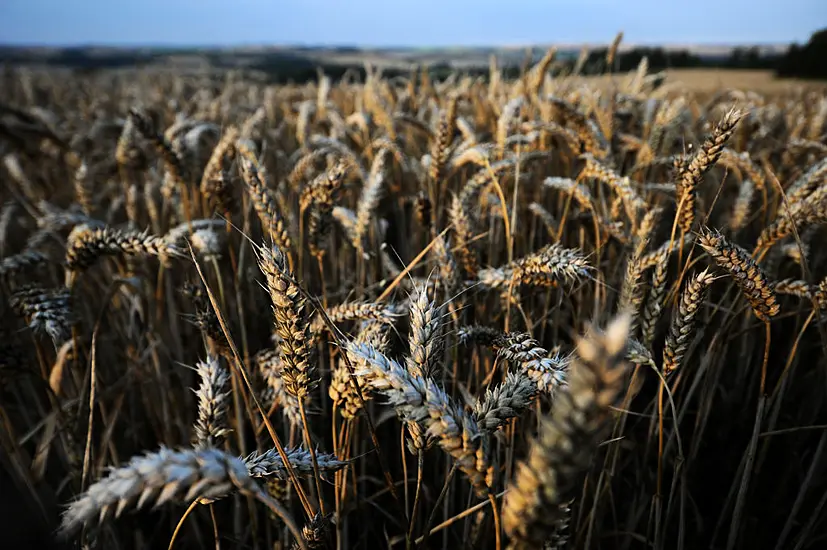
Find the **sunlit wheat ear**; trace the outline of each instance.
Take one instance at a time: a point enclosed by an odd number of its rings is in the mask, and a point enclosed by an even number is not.
[[[699,238],[699,243],[719,267],[723,268],[735,281],[750,304],[757,318],[766,322],[777,314],[780,309],[771,281],[763,270],[750,256],[744,249],[730,242],[719,233],[705,229]]]
[[[647,348],[651,346],[655,338],[658,322],[660,319],[665,297],[667,284],[669,261],[669,254],[667,250],[663,250],[658,254],[652,274],[649,288],[649,292],[644,305],[641,321],[641,334],[642,344]]]
[[[305,100],[299,104],[298,115],[296,123],[296,138],[300,146],[303,148],[307,147],[308,141],[310,122],[311,117],[315,111],[315,103],[309,100]]]
[[[261,106],[255,110],[255,112],[244,120],[240,130],[240,134],[243,139],[253,139],[254,136],[259,137],[261,126],[265,119],[266,115],[265,107]]]
[[[503,527],[511,539],[511,548],[540,548],[567,516],[562,506],[576,495],[581,474],[589,467],[598,445],[602,442],[611,419],[611,408],[619,401],[624,389],[624,381],[628,366],[623,360],[630,321],[628,316],[620,316],[611,322],[604,333],[593,331],[586,337],[579,339],[569,375],[569,385],[559,393],[553,403],[551,413],[541,421],[539,434],[530,447],[527,459],[519,465],[503,504]]]
[[[299,189],[299,185],[307,176],[308,171],[320,160],[331,154],[333,150],[327,147],[321,147],[301,156],[294,164],[288,176],[287,181],[289,187],[293,189]]]
[[[289,480],[289,471],[276,447],[263,452],[254,451],[242,460],[251,478],[257,478],[276,477],[283,480]],[[310,476],[314,474],[313,462],[311,454],[308,450],[301,448],[288,449],[284,450],[288,461],[296,475],[303,476]],[[320,473],[328,474],[340,470],[350,463],[340,460],[334,455],[316,451],[316,459]]]
[[[117,517],[128,508],[140,509],[152,501],[155,508],[169,502],[188,503],[200,497],[205,498],[223,496],[235,488],[245,491],[258,491],[243,461],[216,449],[208,448],[198,450],[190,449],[178,451],[162,448],[156,452],[134,457],[123,467],[112,469],[107,476],[89,487],[64,513],[60,531],[63,536],[70,535],[83,525],[96,521],[102,521],[111,515]]]
[[[258,216],[263,230],[267,232],[276,246],[283,250],[285,254],[290,254],[292,242],[286,222],[273,193],[262,175],[262,170],[254,153],[246,143],[239,141],[236,145],[239,156],[239,164],[246,191],[249,195],[254,208]]]
[[[372,164],[368,179],[363,188],[357,207],[355,223],[353,227],[352,236],[354,246],[363,256],[367,256],[368,236],[374,213],[382,197],[385,174],[385,160],[389,154],[388,149],[381,149],[376,155]]]
[[[440,184],[445,175],[445,170],[451,151],[450,149],[456,127],[458,95],[452,94],[447,100],[445,108],[440,117],[435,138],[431,150],[431,155],[432,161],[430,166],[429,175],[432,181],[437,184]]]
[[[340,357],[332,374],[328,393],[335,406],[339,409],[343,417],[349,419],[356,417],[362,409],[363,400],[368,401],[371,397],[371,392],[363,377],[351,377],[344,360]],[[388,326],[376,321],[366,321],[362,325],[354,339],[354,343],[370,345],[379,352],[384,353],[389,345]],[[357,383],[363,399],[359,399],[359,391],[353,386]]]
[[[407,157],[402,150],[397,142],[392,141],[386,136],[380,136],[373,139],[370,144],[370,149],[376,152],[377,156],[383,150],[387,150],[392,156],[394,161],[399,164],[400,168],[404,171],[410,171]]]
[[[427,289],[423,286],[417,289],[410,302],[410,320],[409,353],[406,363],[407,370],[415,377],[431,377],[435,375],[438,369],[442,353],[442,341],[440,333],[443,311],[434,304],[428,297]]]
[[[471,241],[473,237],[472,221],[459,196],[454,196],[448,210],[448,214],[451,221],[454,237],[456,244],[456,252],[457,256],[466,276],[475,277],[479,268],[475,250],[471,247]]]
[[[606,68],[609,73],[614,72],[614,65],[616,56],[621,42],[622,42],[624,35],[622,31],[617,33],[611,44],[607,50],[606,55]]]
[[[221,213],[227,220],[231,217],[235,202],[232,181],[233,178],[228,170],[221,169],[209,178],[211,179],[205,181],[201,189],[201,192],[205,199],[209,208]]]
[[[73,282],[76,273],[86,270],[97,262],[102,256],[155,256],[165,263],[172,257],[184,257],[181,249],[167,243],[164,238],[151,235],[145,232],[127,231],[121,231],[107,227],[95,229],[83,225],[74,227],[68,238],[65,261],[68,283]]]
[[[465,165],[472,164],[483,168],[487,162],[493,162],[492,154],[496,149],[495,145],[489,143],[481,144],[477,144],[470,127],[467,127],[468,137],[464,136],[464,141],[457,146],[451,156],[447,169],[449,174],[455,172]],[[457,118],[458,128],[462,133],[464,125],[468,125],[467,121]]]
[[[697,153],[681,172],[677,184],[677,200],[680,210],[678,217],[678,224],[685,234],[692,230],[696,215],[696,207],[695,200],[697,189],[706,173],[715,165],[726,143],[732,135],[738,122],[744,114],[739,111],[731,109],[716,126],[711,136],[706,139]]]
[[[368,174],[362,165],[359,155],[348,145],[343,141],[319,135],[315,135],[310,139],[311,143],[314,148],[327,148],[334,152],[328,158],[337,158],[346,165],[346,170],[351,171],[355,171],[361,181],[365,182],[368,178]],[[304,190],[300,199],[300,207],[304,210],[307,205]]]
[[[357,235],[357,222],[356,213],[352,210],[348,208],[340,206],[334,206],[331,212],[332,218],[336,220],[342,228],[350,241],[356,249],[355,243],[361,239]],[[367,260],[370,256],[363,253],[362,257]]]
[[[618,303],[618,313],[628,313],[631,319],[630,334],[634,335],[636,332],[639,314],[643,299],[643,288],[641,279],[643,272],[641,258],[633,254],[628,258],[625,271],[625,274]]]
[[[548,70],[557,55],[557,48],[552,45],[546,52],[536,65],[532,67],[528,76],[528,85],[529,97],[535,98],[539,97],[539,93]]]
[[[440,389],[432,379],[415,377],[399,364],[369,345],[349,342],[346,350],[356,370],[356,374],[375,392],[383,395],[404,421],[420,423],[426,430],[428,436],[436,440],[441,448],[453,457],[459,469],[466,474],[478,494],[485,494],[491,482],[492,471],[489,461],[488,439],[481,433],[475,419]]]
[[[193,428],[194,436],[193,446],[197,448],[214,447],[220,447],[224,438],[230,431],[227,422],[227,415],[229,391],[227,387],[229,380],[229,373],[220,363],[218,358],[209,355],[206,360],[197,362],[196,369],[200,382],[196,394],[198,398],[198,417]]]
[[[704,302],[708,288],[714,280],[714,276],[708,270],[704,270],[691,278],[687,283],[681,296],[677,309],[673,312],[670,329],[666,339],[663,355],[663,370],[665,374],[671,373],[680,367],[683,358],[696,332],[695,319],[698,311]]]
[[[495,431],[511,419],[519,416],[529,407],[538,391],[536,383],[524,374],[520,373],[509,373],[503,383],[497,386],[492,390],[486,390],[483,399],[478,399],[473,408],[473,413],[481,430],[486,431]]]
[[[284,253],[277,247],[270,248],[258,247],[259,267],[265,277],[272,304],[275,333],[280,337],[279,350],[284,367],[282,373],[286,391],[301,400],[307,398],[312,390],[318,383],[315,364],[308,344],[311,340],[304,297],[294,280]]]
[[[411,375],[418,378],[430,378],[436,374],[442,357],[443,343],[440,332],[442,320],[443,308],[437,308],[433,301],[429,301],[427,285],[415,287],[415,292],[410,301],[410,320],[409,353],[405,365]],[[427,435],[416,422],[408,422],[407,427],[410,437],[407,443],[412,453],[429,447]]]
[[[312,255],[319,258],[324,254],[328,236],[332,225],[332,211],[340,190],[342,186],[349,167],[347,161],[340,159],[337,163],[321,176],[309,188],[309,201],[306,206],[309,211],[307,229],[309,249]],[[302,199],[306,198],[303,194]]]
[[[172,145],[163,135],[158,133],[152,120],[145,114],[136,109],[129,110],[129,118],[133,123],[136,130],[146,139],[152,144],[163,161],[167,172],[173,180],[174,184],[179,185],[184,184],[189,182],[189,173],[186,165],[175,151]]]
[[[119,167],[135,169],[139,167],[143,161],[143,155],[141,151],[137,146],[138,133],[134,121],[133,117],[127,116],[116,144],[115,157],[117,163]]]
[[[556,244],[551,244],[538,251],[497,268],[489,268],[479,271],[478,279],[483,286],[491,289],[506,290],[513,283],[529,286],[548,287],[555,287],[561,284],[572,284],[588,276],[591,267],[584,255],[577,249],[569,249]]]
[[[741,184],[749,181],[755,191],[764,192],[766,189],[766,177],[761,168],[753,160],[748,151],[744,151],[739,153],[729,148],[725,148],[722,152],[721,158],[719,162],[726,160],[728,164],[736,167],[742,171],[744,175],[744,179]]]
[[[543,347],[526,333],[515,332],[509,333],[503,333],[480,327],[462,327],[459,332],[459,338],[461,342],[475,341],[480,344],[489,346],[496,350],[498,357],[519,365],[522,373],[536,385],[537,391],[553,395],[555,391],[566,383],[566,371],[570,360],[557,353],[551,353]]]
[[[211,183],[222,175],[220,174],[225,168],[235,157],[236,152],[235,148],[235,144],[239,138],[239,129],[233,125],[225,129],[221,138],[214,148],[208,161],[204,169],[200,183],[200,189],[210,203],[217,205],[223,202],[219,197],[221,193],[215,193]]]

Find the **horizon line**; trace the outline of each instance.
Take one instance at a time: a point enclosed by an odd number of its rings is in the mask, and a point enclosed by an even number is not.
[[[449,43],[421,45],[361,45],[353,43],[329,43],[307,42],[282,43],[256,42],[245,43],[219,44],[164,42],[129,42],[121,43],[99,42],[71,42],[54,44],[31,42],[4,43],[0,41],[0,48],[55,49],[89,48],[122,49],[153,48],[176,49],[204,49],[215,50],[265,48],[298,49],[303,48],[321,49],[328,48],[344,48],[362,50],[412,50],[435,49],[519,49],[556,46],[566,48],[599,47],[609,46],[612,41],[556,42],[510,43],[483,43],[475,44]],[[641,47],[678,48],[684,47],[737,47],[741,46],[768,47],[791,46],[795,44],[803,44],[796,41],[711,41],[703,40],[696,42],[687,41],[673,42],[622,42],[619,47],[619,51]]]

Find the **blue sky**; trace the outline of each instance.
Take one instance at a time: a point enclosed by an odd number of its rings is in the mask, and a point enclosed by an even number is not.
[[[621,29],[629,43],[709,43],[716,44],[805,42],[812,32],[827,25],[827,0],[343,0],[0,0],[0,43],[44,45],[98,44],[103,45],[256,45],[280,44],[386,46],[511,45],[558,43],[607,42]]]

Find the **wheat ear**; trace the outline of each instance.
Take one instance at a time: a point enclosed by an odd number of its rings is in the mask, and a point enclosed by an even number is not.
[[[236,146],[239,156],[239,163],[246,189],[264,230],[269,234],[276,246],[280,248],[289,254],[292,242],[286,222],[281,213],[274,195],[267,185],[262,174],[262,170],[250,147],[240,141]]]
[[[476,402],[473,408],[473,413],[481,430],[493,432],[513,418],[517,417],[529,407],[538,391],[536,383],[525,375],[518,373],[509,373],[503,383],[491,390],[487,390],[483,399]]]
[[[763,270],[750,256],[748,252],[739,246],[729,242],[722,234],[705,229],[699,239],[699,243],[719,267],[723,268],[735,281],[750,304],[757,318],[765,322],[776,315],[780,309],[771,281]]]
[[[539,548],[555,531],[559,523],[567,517],[560,506],[571,500],[581,473],[588,468],[597,447],[602,441],[611,419],[611,407],[617,403],[622,394],[627,365],[623,360],[630,322],[628,316],[620,316],[610,323],[604,334],[596,331],[577,341],[577,351],[570,370],[568,386],[559,393],[552,406],[551,414],[542,420],[537,438],[532,444],[527,459],[519,465],[503,504],[503,526],[511,541],[511,548]]]
[[[389,403],[406,422],[421,422],[427,430],[427,435],[437,440],[441,448],[453,457],[459,469],[467,475],[472,485],[479,494],[485,494],[491,482],[492,471],[489,462],[488,440],[479,430],[476,420],[453,401],[432,379],[415,377],[399,364],[369,345],[350,342],[346,349],[356,369],[356,376],[363,377],[372,390],[385,396]]]
[[[83,225],[74,227],[68,238],[65,262],[67,273],[67,287],[73,282],[75,274],[92,266],[102,257],[108,255],[141,256],[154,256],[160,258],[162,262],[166,262],[171,257],[183,257],[182,251],[169,243],[163,238],[150,235],[146,232],[122,231],[106,227],[96,229]]]
[[[159,451],[132,458],[127,465],[111,470],[107,476],[89,487],[64,513],[60,530],[64,536],[72,534],[77,528],[94,520],[102,521],[109,515],[119,516],[129,507],[140,509],[153,500],[155,508],[171,501],[189,502],[199,498],[208,498],[224,496],[234,488],[253,494],[260,492],[243,461],[214,448],[190,449],[176,451],[161,447]]]
[[[312,390],[319,382],[311,356],[311,350],[308,345],[311,339],[305,306],[305,300],[292,275],[285,254],[277,247],[269,248],[259,247],[259,267],[265,277],[272,304],[275,332],[280,338],[279,346],[281,359],[283,363],[282,377],[284,381],[286,391],[300,400],[307,398]]]
[[[230,432],[227,423],[227,414],[229,393],[227,386],[230,377],[228,371],[220,364],[219,359],[209,355],[205,361],[199,361],[196,366],[196,371],[200,379],[200,383],[196,393],[198,400],[198,417],[193,428],[195,448],[220,447],[225,435]]]
[[[697,312],[703,304],[708,288],[714,280],[714,276],[706,269],[693,277],[689,280],[681,296],[678,308],[673,314],[670,328],[667,336],[663,353],[663,367],[664,373],[668,374],[676,370],[679,366],[695,332],[695,319]]]
[[[684,233],[689,233],[695,220],[695,199],[697,187],[701,182],[704,176],[716,163],[726,143],[733,133],[736,125],[743,115],[740,111],[730,110],[716,126],[711,136],[706,139],[698,152],[684,168],[681,172],[677,185],[677,199],[679,206],[678,222]]]

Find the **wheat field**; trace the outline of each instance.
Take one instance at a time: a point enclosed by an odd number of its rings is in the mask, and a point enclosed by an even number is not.
[[[516,80],[506,80],[494,62],[486,79],[457,75],[435,82],[424,69],[391,79],[369,68],[366,75],[274,87],[233,72],[219,78],[131,70],[65,77],[49,71],[6,69],[0,91],[0,308],[1,547],[6,548],[230,548],[652,549],[819,548],[826,540],[827,338],[827,255],[821,250],[827,219],[827,95],[823,86],[692,89],[646,69],[593,79],[555,70],[553,50]]]

